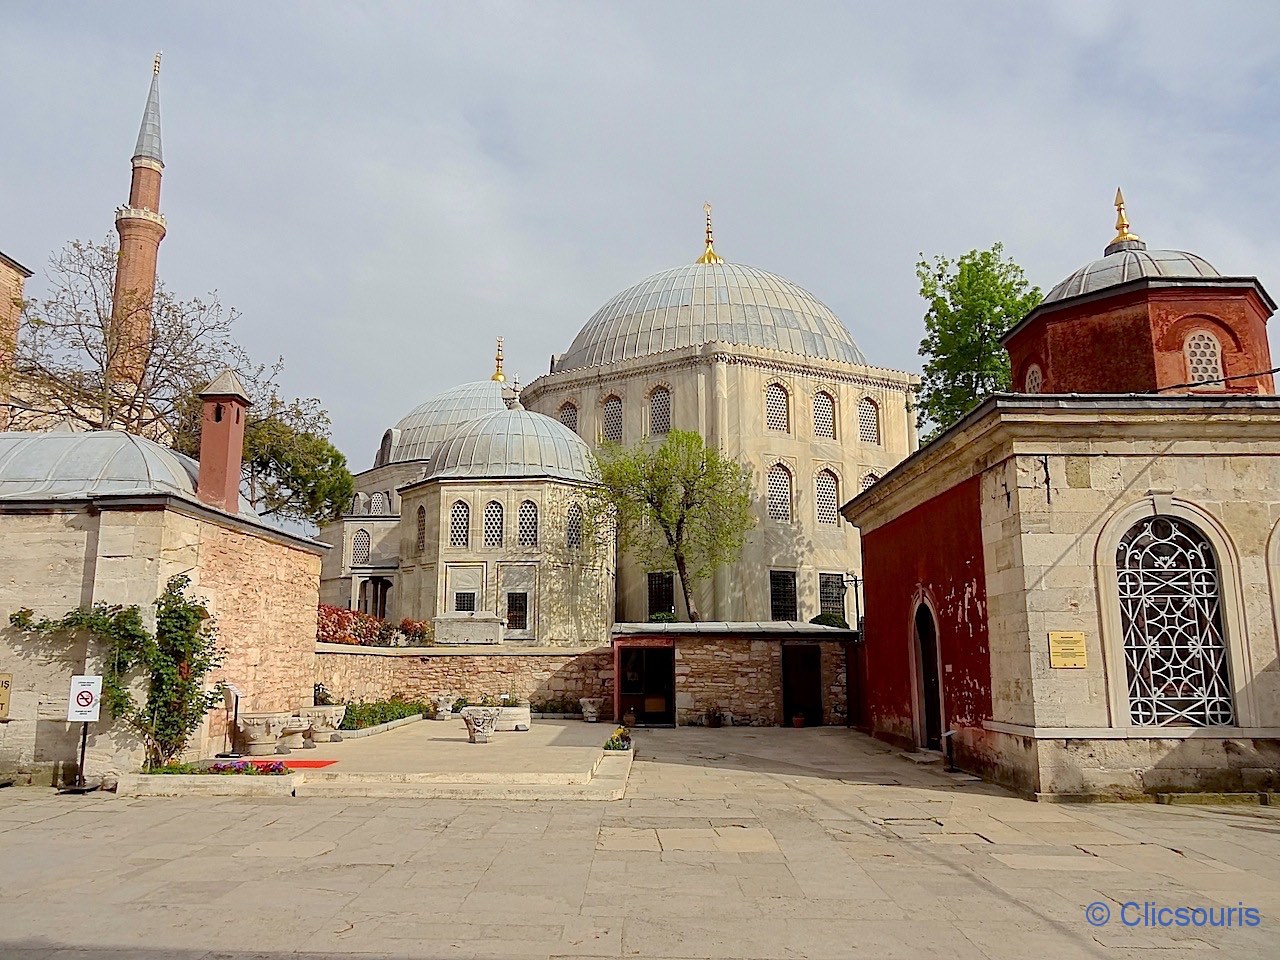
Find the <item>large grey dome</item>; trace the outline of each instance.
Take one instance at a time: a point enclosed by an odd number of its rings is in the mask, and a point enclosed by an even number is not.
[[[160,444],[120,431],[81,432],[57,431],[53,432],[0,432],[0,500],[82,500],[111,496],[177,495],[189,500],[198,500],[196,491],[199,463]],[[242,498],[238,509],[241,516],[258,520],[257,516]]]
[[[748,266],[723,262],[690,264],[661,272],[617,294],[595,313],[555,365],[556,371],[596,366],[714,341],[773,349],[802,356],[860,364],[868,362],[850,334],[833,312],[808,292],[788,280]]]
[[[1043,300],[1044,304],[1101,290],[1140,278],[1189,278],[1220,277],[1219,271],[1198,255],[1184,251],[1164,250],[1149,250],[1139,242],[1130,241],[1107,248],[1123,247],[1083,266],[1054,287]]]
[[[503,383],[491,379],[463,384],[445,391],[416,407],[390,430],[384,440],[375,465],[382,466],[387,463],[430,459],[439,443],[456,427],[494,412],[507,410],[503,395]]]
[[[436,449],[427,479],[465,478],[469,479],[542,477],[589,482],[595,478],[589,448],[581,438],[558,421],[546,416],[526,410],[517,403],[512,409],[494,413],[458,427]]]

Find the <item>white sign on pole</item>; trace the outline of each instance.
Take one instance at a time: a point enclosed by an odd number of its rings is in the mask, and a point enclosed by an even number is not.
[[[68,722],[95,722],[99,721],[102,676],[77,675],[72,677],[71,683],[67,718]]]

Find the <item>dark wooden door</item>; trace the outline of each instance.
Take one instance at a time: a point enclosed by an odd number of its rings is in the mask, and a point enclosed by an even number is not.
[[[783,714],[784,723],[791,726],[796,715],[804,715],[804,726],[819,726],[823,721],[822,682],[820,648],[815,644],[805,645],[783,645],[782,650]]]
[[[638,725],[675,725],[674,668],[674,649],[670,647],[660,648],[643,648],[623,648],[620,652],[620,698],[623,715],[630,710],[635,712]]]
[[[923,604],[917,608],[915,620],[921,678],[924,724],[924,746],[928,749],[941,750],[942,717],[938,651],[936,627],[931,611]]]

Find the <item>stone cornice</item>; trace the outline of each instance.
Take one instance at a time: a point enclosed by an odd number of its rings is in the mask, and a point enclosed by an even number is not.
[[[142,208],[127,206],[117,207],[115,219],[117,223],[128,220],[142,220],[159,226],[162,231],[166,229],[167,223],[163,215],[157,212]]]

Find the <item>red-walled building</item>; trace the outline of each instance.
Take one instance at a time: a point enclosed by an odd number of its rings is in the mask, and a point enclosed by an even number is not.
[[[1276,305],[1254,277],[1225,277],[1196,254],[1150,250],[1129,231],[1121,197],[1116,238],[1102,256],[1064,280],[1006,339],[1020,393],[992,397],[844,507],[843,515],[861,529],[866,605],[860,672],[864,679],[862,716],[873,734],[905,747],[938,749],[950,738],[958,765],[1035,796],[1113,796],[1196,790],[1262,790],[1280,785],[1280,675],[1276,627],[1280,593],[1280,398],[1275,397],[1265,325]]]

